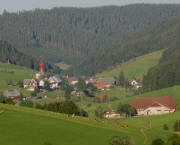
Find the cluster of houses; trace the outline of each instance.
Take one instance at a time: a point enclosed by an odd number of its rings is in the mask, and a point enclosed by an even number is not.
[[[90,83],[94,85],[93,86],[100,90],[104,90],[109,88],[110,87],[115,85],[116,84],[116,80],[113,78],[96,78],[92,77],[94,78],[84,78],[87,85],[88,84]],[[78,78],[74,77],[67,77],[68,83],[73,86],[74,84],[75,86],[78,82]]]
[[[49,84],[51,89],[53,89],[58,88],[62,81],[59,77],[55,76],[51,76],[53,77],[45,78],[40,79],[40,77],[35,77],[35,79],[24,79],[23,84],[24,88],[30,91],[34,91],[37,87],[39,88],[43,88],[45,85],[46,80]],[[37,73],[35,76],[39,76]]]
[[[99,90],[104,90],[108,89],[112,86],[115,86],[116,84],[116,79],[112,77],[103,78],[99,78],[92,77],[88,78],[84,78],[87,85],[88,84],[90,83]],[[137,89],[141,88],[142,86],[142,81],[138,80],[134,80],[136,79],[133,80],[130,82],[131,86]],[[69,84],[73,86],[77,84],[78,82],[78,78],[74,77],[66,77],[67,80]]]
[[[169,96],[165,97],[157,97],[135,98],[132,103],[131,106],[134,107],[137,113],[136,115],[139,116],[143,116],[160,115],[175,112],[176,110],[176,102],[173,97]],[[112,108],[108,108],[104,113],[104,117],[107,118],[111,119],[112,118],[119,118],[121,117],[120,114],[116,113]]]

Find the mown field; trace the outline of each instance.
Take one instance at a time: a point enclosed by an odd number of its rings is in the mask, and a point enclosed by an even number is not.
[[[109,69],[101,73],[96,75],[98,77],[118,77],[121,71],[123,71],[125,75],[126,78],[132,80],[130,79],[136,78],[140,79],[147,73],[148,69],[149,69],[154,66],[158,64],[158,62],[162,55],[163,51],[158,51],[156,52],[141,56],[124,63],[113,68],[109,68]]]
[[[6,145],[42,145],[47,141],[54,145],[108,145],[108,141],[111,137],[117,135],[122,136],[132,136],[135,145],[150,145],[153,139],[159,137],[165,139],[173,133],[172,127],[173,123],[179,118],[180,112],[175,113],[167,115],[148,117],[135,118],[123,119],[119,120],[118,125],[112,120],[105,120],[105,122],[92,120],[88,120],[85,118],[79,117],[69,118],[62,114],[55,113],[39,110],[8,105],[4,105],[0,104],[0,110],[4,110],[4,113],[0,113],[0,140],[1,144]],[[164,123],[168,124],[170,131],[165,131],[162,127]]]

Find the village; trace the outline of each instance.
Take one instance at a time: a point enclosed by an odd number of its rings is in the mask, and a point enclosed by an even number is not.
[[[47,77],[45,74],[44,69],[44,65],[42,61],[40,61],[39,66],[39,73],[36,73],[32,79],[24,79],[23,82],[23,88],[28,91],[32,92],[30,96],[22,96],[20,92],[19,92],[15,89],[11,89],[7,90],[2,94],[7,98],[12,99],[15,104],[19,106],[20,100],[26,101],[39,102],[43,102],[43,98],[44,99],[48,98],[48,96],[36,96],[37,91],[40,93],[61,89],[64,84],[64,80],[70,87],[71,85],[72,90],[70,90],[71,95],[77,96],[81,96],[81,90],[77,87],[79,80],[78,78],[74,77],[65,76],[61,78],[55,75],[56,76],[51,76]],[[148,97],[134,98],[130,105],[127,107],[128,106],[123,106],[119,109],[118,113],[112,109],[111,105],[108,106],[104,112],[101,112],[101,115],[96,117],[101,117],[108,119],[113,119],[124,118],[128,116],[145,116],[158,115],[175,112],[176,110],[176,103],[173,97],[169,96],[167,97]],[[84,80],[85,85],[91,84],[89,85],[99,91],[110,90],[111,90],[112,87],[116,87],[118,81],[114,78],[102,78],[90,77],[88,78],[81,78],[81,80]],[[136,90],[137,90],[142,87],[142,82],[138,81],[137,82],[135,79],[130,82],[130,85]],[[104,102],[104,96],[99,96],[100,102]],[[133,111],[129,112],[128,111],[133,108]],[[63,96],[62,97],[63,99],[67,99]],[[121,114],[125,114],[125,116],[123,115]]]

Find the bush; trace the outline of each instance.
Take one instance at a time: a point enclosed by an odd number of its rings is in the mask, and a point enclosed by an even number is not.
[[[81,110],[80,112],[80,116],[84,117],[88,117],[88,113],[84,110]]]
[[[132,116],[136,115],[136,111],[131,105],[127,104],[121,105],[123,104],[119,104],[118,107],[118,113],[123,114],[123,113],[127,115],[125,116]]]
[[[91,107],[93,105],[89,103],[88,105],[87,103],[87,107]]]
[[[11,98],[6,98],[5,100],[5,104],[10,104],[14,105],[15,104]]]
[[[21,101],[20,104],[20,106],[28,107],[32,108],[34,104],[33,103],[32,101]]]
[[[126,137],[122,138],[118,136],[114,136],[111,140],[110,138],[109,145],[133,145],[133,141],[131,137]]]
[[[174,131],[180,132],[180,120],[177,120],[174,125]]]
[[[99,118],[103,118],[104,116],[104,111],[102,107],[100,105],[95,111],[95,116]]]
[[[165,144],[163,140],[159,138],[154,140],[153,139],[152,145],[164,145]]]
[[[169,128],[167,124],[164,124],[163,127],[164,130],[169,130]]]

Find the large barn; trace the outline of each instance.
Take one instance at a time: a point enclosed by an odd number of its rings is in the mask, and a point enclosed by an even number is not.
[[[132,106],[136,109],[137,113],[137,115],[146,115],[144,116],[153,115],[158,115],[174,112],[176,108],[176,103],[174,99],[172,98],[174,97],[169,96],[167,97],[159,97],[143,98],[135,98],[133,102],[132,101]]]

